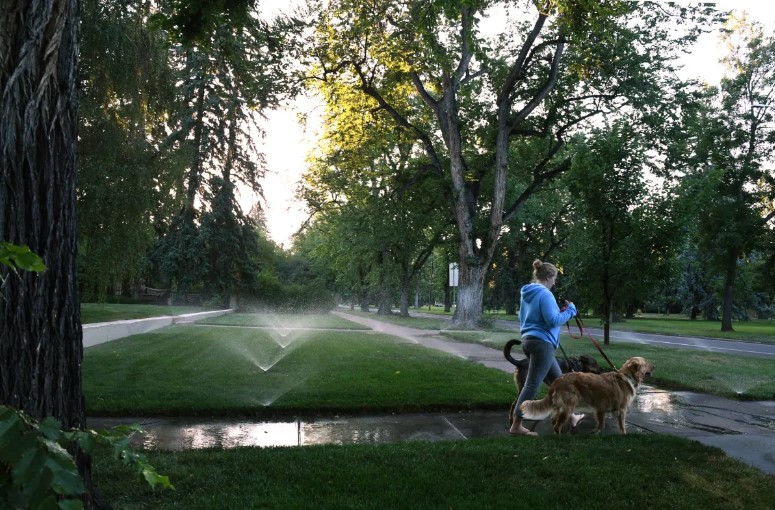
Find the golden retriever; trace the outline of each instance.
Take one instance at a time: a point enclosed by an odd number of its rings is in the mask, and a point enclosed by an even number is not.
[[[509,412],[509,424],[513,423],[514,415],[514,409],[518,400],[519,395],[526,382],[527,373],[529,368],[529,358],[516,359],[512,356],[511,351],[514,346],[522,344],[520,339],[511,339],[504,345],[503,352],[505,359],[515,366],[513,377],[517,395],[511,405]],[[603,371],[594,358],[587,355],[580,355],[582,356],[563,359],[557,358],[558,364],[563,374],[576,371],[580,372],[599,373]],[[545,379],[544,383],[548,385],[551,383]]]
[[[628,409],[634,399],[638,387],[656,367],[642,357],[632,357],[626,361],[618,371],[598,374],[575,372],[566,374],[553,381],[545,398],[523,402],[520,407],[525,419],[541,420],[551,415],[554,434],[561,434],[563,428],[578,405],[583,401],[595,410],[596,427],[594,432],[599,433],[603,430],[605,414],[610,411],[616,418],[619,431],[626,435],[625,417]]]

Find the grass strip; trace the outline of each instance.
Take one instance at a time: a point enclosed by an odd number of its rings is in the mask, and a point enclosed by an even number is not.
[[[775,400],[775,364],[771,359],[671,347],[662,347],[644,344],[619,342],[603,346],[602,341],[597,339],[602,349],[617,367],[632,356],[644,356],[657,366],[648,383],[664,389],[688,390],[731,398],[738,398],[738,391],[741,398],[749,400]],[[445,331],[444,336],[453,340],[479,343],[501,350],[508,339],[518,337],[516,333]],[[594,357],[602,368],[608,368],[607,363],[588,338],[574,339],[564,333],[561,337],[561,344],[569,357],[585,354]],[[512,352],[515,356],[523,354],[516,345]],[[558,349],[557,356],[562,358],[562,352]]]
[[[687,317],[672,317],[646,318],[634,318],[612,324],[612,330],[671,335],[677,336],[714,338],[728,340],[775,344],[775,321],[765,320],[733,321],[733,332],[720,332],[721,321],[691,320]],[[599,327],[598,321],[590,320],[590,326]]]
[[[147,416],[204,415],[214,416],[241,415],[264,417],[291,415],[299,413],[372,413],[398,411],[507,408],[513,397],[513,384],[509,374],[386,335],[362,332],[340,332],[209,327],[188,325],[174,327],[86,348],[83,366],[84,391],[89,415]]]
[[[252,327],[268,327],[280,330],[300,328],[337,329],[368,330],[368,327],[347,320],[332,314],[283,314],[263,313],[259,314],[245,313],[236,313],[210,318],[198,321],[199,324],[214,325],[222,325]]]
[[[341,310],[345,313],[380,321],[381,322],[424,330],[441,330],[449,327],[449,317],[426,317],[425,315],[408,317],[403,317],[397,314],[389,315],[379,315],[373,313],[349,310],[345,311]]]
[[[98,303],[81,303],[81,320],[83,324],[117,321],[122,320],[140,319],[153,317],[174,316],[204,311],[202,307],[178,306],[146,305],[142,304],[120,304]]]
[[[775,479],[724,455],[722,451],[682,438],[652,434],[628,435],[482,439],[438,442],[417,442],[386,445],[323,446],[263,449],[251,448],[173,452],[147,452],[151,462],[160,472],[169,475],[176,491],[152,491],[139,483],[127,484],[125,467],[108,455],[98,455],[96,462],[96,482],[117,510],[162,509],[184,508],[189,510],[221,508],[344,509],[422,508],[427,509],[514,508],[597,510],[630,508],[713,509],[771,509]]]

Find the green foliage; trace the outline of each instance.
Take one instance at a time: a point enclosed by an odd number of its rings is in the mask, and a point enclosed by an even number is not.
[[[433,193],[440,203],[450,203],[457,227],[462,297],[455,321],[474,324],[481,313],[480,296],[484,270],[491,262],[502,234],[502,222],[523,223],[519,217],[530,197],[569,168],[572,155],[565,145],[572,134],[591,129],[590,119],[598,115],[625,116],[636,128],[662,126],[675,80],[668,60],[700,31],[676,25],[705,22],[705,9],[670,6],[659,9],[637,2],[554,1],[517,3],[502,1],[399,2],[387,0],[367,3],[340,0],[319,5],[308,67],[322,85],[334,126],[343,115],[352,137],[331,138],[330,154],[341,154],[360,144],[367,163],[392,151],[369,145],[369,134],[392,122],[395,132],[416,144],[413,153],[418,168],[410,182],[413,187],[434,177]],[[493,37],[482,30],[480,19],[488,14],[506,17],[505,31]],[[404,169],[387,167],[374,178],[372,165],[364,164],[358,170],[381,185]],[[371,274],[371,263],[365,267],[349,266],[355,274]],[[311,198],[331,197],[320,191]],[[313,206],[325,201],[308,201]]]
[[[209,297],[224,304],[228,304],[229,298],[235,295],[253,295],[256,291],[256,277],[259,271],[258,259],[259,255],[259,234],[251,219],[243,216],[234,196],[234,184],[215,177],[212,184],[215,192],[212,202],[212,209],[202,214],[199,232],[202,244],[204,267],[202,278]]]
[[[0,404],[0,500],[5,508],[24,510],[33,508],[41,510],[59,508],[63,510],[83,509],[81,495],[87,491],[69,449],[76,446],[87,455],[92,453],[98,444],[112,447],[114,457],[135,469],[137,475],[143,479],[152,487],[174,488],[167,477],[159,474],[148,462],[144,456],[128,450],[128,435],[142,430],[135,426],[116,427],[108,431],[78,430],[62,430],[60,422],[50,417],[38,422],[23,412]]]
[[[168,8],[155,14],[153,20],[160,27],[172,33],[177,34],[186,45],[207,44],[210,40],[211,32],[224,25],[243,24],[249,21],[251,8],[256,4],[256,0],[167,0],[162,3]]]
[[[676,231],[672,224],[667,201],[646,185],[644,172],[645,148],[642,138],[628,126],[619,122],[609,128],[598,130],[592,138],[578,148],[573,168],[566,178],[576,212],[574,233],[569,240],[569,249],[562,255],[569,282],[564,284],[582,309],[602,309],[604,320],[610,321],[614,312],[622,313],[625,306],[635,301],[642,301],[649,296],[649,292],[663,279],[668,268],[666,262],[671,258]]]
[[[292,58],[288,38],[299,23],[283,18],[269,23],[260,15],[256,1],[182,2],[174,0],[134,5],[88,0],[83,1],[81,134],[79,171],[80,251],[80,275],[85,295],[104,301],[109,290],[126,289],[140,281],[155,287],[178,286],[182,295],[197,290],[209,301],[226,301],[234,293],[255,291],[255,278],[259,256],[253,224],[245,219],[233,195],[238,183],[260,194],[265,162],[258,149],[260,111],[295,93],[287,58]]]
[[[2,264],[14,272],[20,269],[27,271],[39,273],[47,269],[41,258],[30,250],[27,246],[19,246],[4,241],[0,241],[0,264]]]
[[[39,273],[45,271],[47,268],[40,257],[29,249],[27,246],[20,246],[3,241],[0,241],[0,264],[5,267],[0,267],[0,299],[4,299],[2,292],[2,288],[5,283],[7,278],[6,271],[9,271],[18,275],[18,269]]]
[[[184,160],[179,156],[187,149],[165,144],[169,131],[166,121],[176,109],[175,71],[169,57],[171,50],[164,35],[148,27],[149,3],[130,7],[124,2],[106,2],[98,0],[85,0],[81,5],[80,78],[83,92],[80,103],[78,190],[79,226],[79,277],[85,295],[104,301],[109,291],[133,284],[145,272],[147,261],[145,255],[151,247],[158,227],[167,223],[175,207],[171,200],[180,184]]]
[[[765,35],[758,24],[732,18],[723,37],[728,50],[722,61],[729,67],[719,89],[712,89],[697,95],[684,111],[686,133],[670,153],[671,159],[678,161],[685,175],[677,190],[681,197],[681,212],[688,219],[687,236],[697,254],[698,264],[712,278],[724,279],[708,290],[722,306],[722,329],[731,329],[731,319],[745,316],[742,306],[753,306],[753,296],[763,289],[761,284],[749,286],[745,296],[740,291],[746,288],[745,281],[736,281],[745,274],[744,268],[771,248],[769,241],[775,194],[775,180],[770,167],[775,138],[768,125],[773,119],[772,91],[775,86],[775,38],[771,35]]]
[[[317,274],[317,270],[311,267],[309,261],[297,255],[291,256],[285,256],[278,262],[276,267],[263,269],[258,276],[257,287],[254,293],[241,303],[241,309],[277,310],[285,313],[292,312],[327,312],[335,306],[334,296],[331,290],[325,274]]]

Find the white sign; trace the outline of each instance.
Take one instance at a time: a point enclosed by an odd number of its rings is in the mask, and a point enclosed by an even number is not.
[[[459,267],[457,263],[449,263],[449,287],[457,287],[459,278]]]

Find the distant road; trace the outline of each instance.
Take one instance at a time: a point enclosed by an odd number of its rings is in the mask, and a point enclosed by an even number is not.
[[[757,357],[770,357],[775,358],[775,345],[746,342],[730,341],[708,338],[675,336],[610,330],[610,340],[631,343],[640,343],[661,346],[672,346],[691,349]],[[494,320],[495,325],[503,329],[517,330],[517,325],[515,321],[503,320]],[[603,338],[603,330],[598,328],[588,328],[586,329],[601,345]],[[412,315],[427,317],[441,318],[448,317],[432,314],[425,314],[421,312],[413,312]]]
[[[700,337],[687,337],[640,333],[625,331],[612,331],[610,333],[610,340],[633,343],[642,343],[656,345],[669,346],[742,355],[758,357],[775,357],[775,345],[746,342],[730,341]],[[598,341],[602,342],[603,330],[590,328],[589,331]]]

